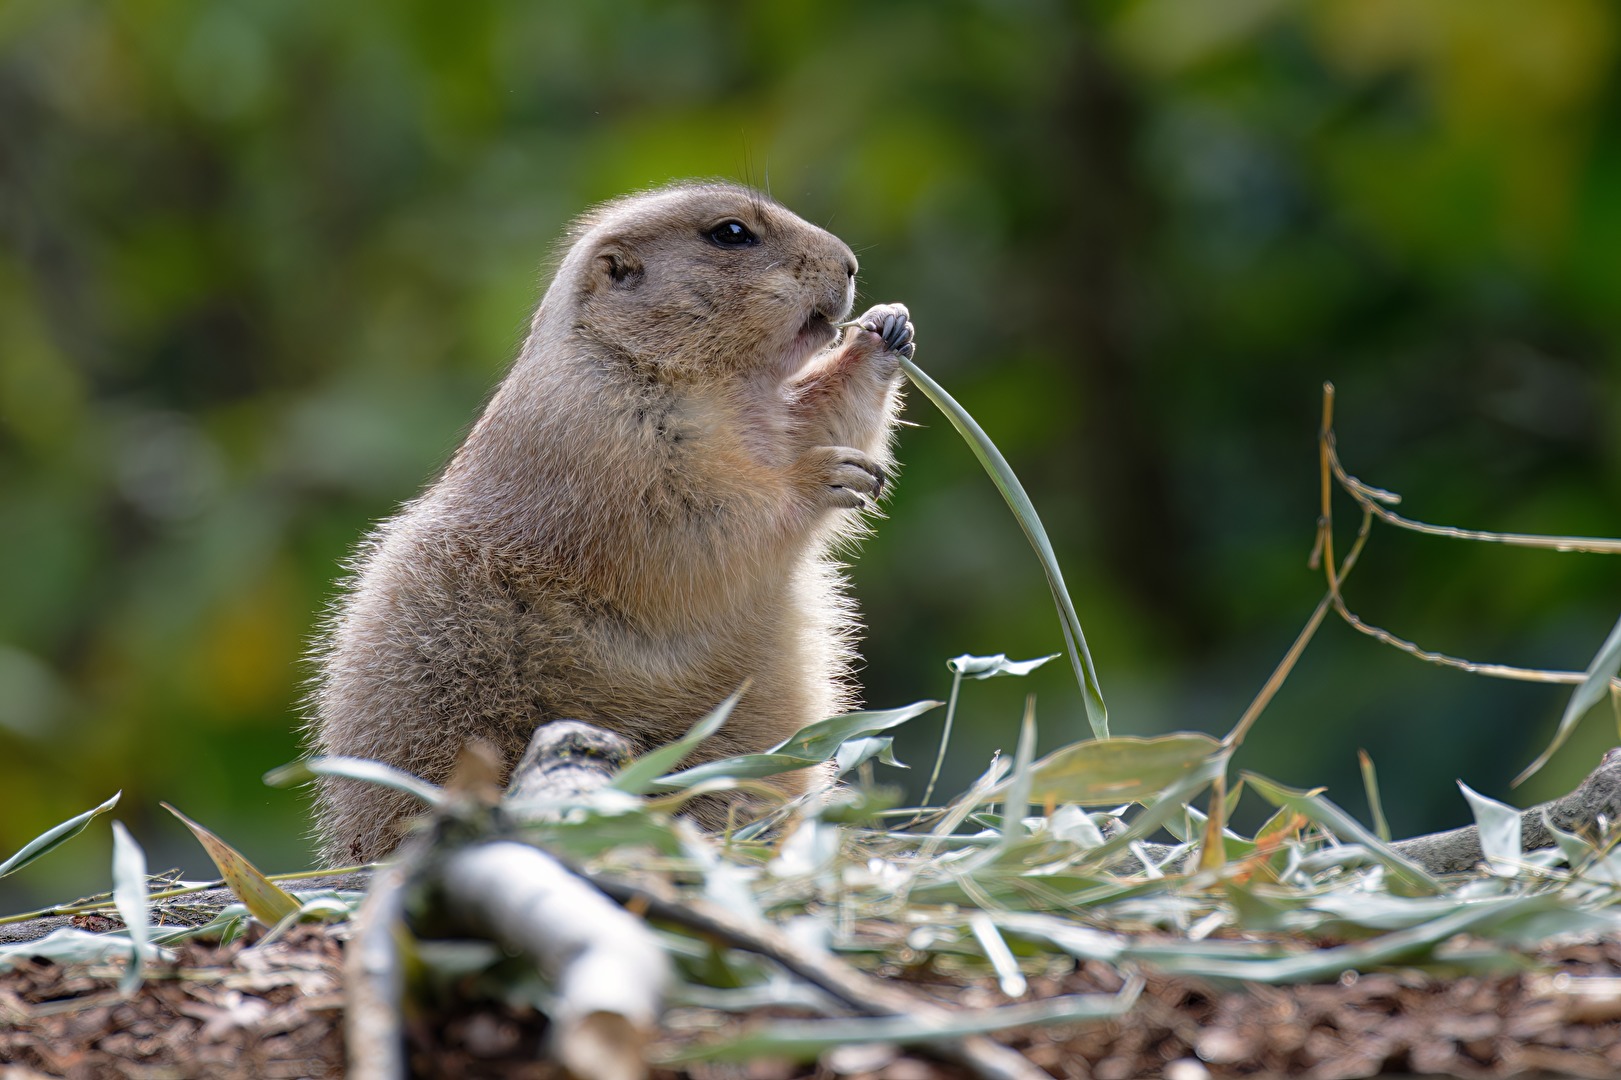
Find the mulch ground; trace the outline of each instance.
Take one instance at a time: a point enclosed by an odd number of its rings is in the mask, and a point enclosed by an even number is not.
[[[1549,966],[1536,973],[1437,980],[1415,973],[1378,973],[1321,986],[1221,989],[1187,979],[1154,977],[1130,1017],[1117,1022],[1009,1033],[1004,1039],[1056,1076],[1102,1080],[1160,1076],[1172,1080],[1267,1075],[1338,1078],[1409,1074],[1496,1078],[1557,1074],[1597,1078],[1621,1077],[1621,980],[1621,942],[1596,942],[1551,948],[1538,958]],[[334,1077],[343,1076],[341,944],[329,929],[308,926],[264,947],[187,945],[173,966],[154,974],[132,998],[119,995],[117,970],[94,971],[31,961],[0,978],[0,1080],[132,1078]],[[534,1013],[489,1007],[409,1019],[415,1076],[552,1080],[557,1072],[539,1061],[545,1021]],[[784,1080],[804,1076],[880,1076],[898,1080],[931,1080],[962,1075],[950,1067],[883,1048],[849,1048],[809,1068],[772,1064],[693,1068],[693,1080]],[[1120,977],[1104,965],[1084,964],[1063,976],[1032,980],[1031,996],[1113,991]],[[967,1006],[995,1004],[988,988],[934,983],[918,988]]]

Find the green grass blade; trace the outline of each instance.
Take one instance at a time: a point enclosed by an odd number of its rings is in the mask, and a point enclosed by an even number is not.
[[[127,935],[115,933],[92,933],[71,927],[63,926],[36,940],[0,945],[0,972],[9,971],[18,964],[37,959],[64,965],[108,963],[131,956],[131,940]]]
[[[445,799],[442,789],[402,770],[374,760],[342,756],[324,756],[297,760],[271,770],[264,775],[263,780],[267,785],[279,787],[306,782],[318,776],[329,776],[378,784],[414,796],[430,806],[440,807]]]
[[[120,991],[129,995],[140,985],[145,964],[156,957],[156,950],[150,940],[150,907],[147,883],[146,860],[142,849],[119,821],[113,822],[114,850],[112,869],[114,899],[117,912],[125,923],[131,945],[130,963],[120,983]]]
[[[1512,782],[1512,786],[1517,786],[1541,769],[1564,742],[1579,720],[1608,693],[1612,681],[1621,671],[1621,621],[1619,619],[1588,667],[1584,679],[1575,689],[1557,727],[1554,737],[1540,755]]]
[[[31,841],[13,855],[0,864],[0,878],[17,871],[58,847],[81,832],[93,818],[113,808],[122,796],[121,791],[102,804],[55,826]]]
[[[611,787],[632,794],[644,794],[651,790],[658,778],[673,769],[702,742],[721,728],[747,689],[747,682],[694,724],[687,734],[671,743],[658,747],[628,763],[613,780]]]
[[[1382,801],[1378,783],[1376,769],[1370,755],[1364,750],[1359,750],[1359,763],[1370,814],[1373,822],[1375,835],[1383,842],[1389,843],[1391,839],[1390,829],[1383,810]]]
[[[775,746],[768,752],[790,754],[816,761],[831,759],[839,746],[848,740],[875,735],[893,728],[940,706],[941,702],[926,700],[894,709],[848,713],[815,722],[803,728],[794,735]]]
[[[1032,789],[1032,767],[1037,736],[1034,695],[1028,695],[1015,754],[1013,768],[1006,785],[1006,795],[1004,799],[1001,839],[997,847],[1004,850],[1024,837],[1026,832],[1023,820],[1030,804]]]
[[[1009,661],[1004,654],[986,657],[965,654],[947,661],[947,667],[953,674],[953,681],[936,759],[920,803],[924,807],[929,806],[940,774],[951,737],[957,701],[963,679],[967,677],[980,680],[1001,676],[1025,676],[1059,655],[1055,654],[1024,661]]]
[[[822,760],[781,753],[762,753],[737,756],[700,764],[678,772],[666,774],[646,783],[640,793],[652,793],[685,789],[719,780],[735,780],[758,779],[807,768],[820,764]]]
[[[1226,942],[1170,943],[1148,942],[1128,948],[1126,956],[1163,973],[1215,979],[1235,979],[1271,984],[1330,982],[1349,970],[1366,971],[1382,966],[1437,960],[1438,949],[1461,934],[1475,934],[1490,942],[1493,949],[1506,960],[1510,955],[1508,940],[1535,940],[1558,933],[1613,932],[1615,916],[1572,909],[1557,893],[1548,893],[1473,903],[1460,902],[1454,911],[1411,927],[1350,944],[1272,956],[1265,955],[1266,946],[1256,947],[1254,956],[1224,955]]]
[[[943,413],[962,436],[1012,510],[1041,563],[1058,609],[1069,656],[1082,692],[1088,719],[1095,737],[1109,738],[1108,714],[1092,658],[1049,540],[1032,503],[1004,457],[974,419],[937,383],[913,362],[903,357],[900,363],[909,379]]]
[[[922,807],[930,806],[933,793],[939,777],[950,741],[959,693],[963,677],[961,671],[954,670],[952,688],[948,699],[940,743],[933,768],[920,803]]]
[[[1082,859],[1076,864],[1078,868],[1105,866],[1117,855],[1130,849],[1132,844],[1147,838],[1173,818],[1186,810],[1188,803],[1226,769],[1228,752],[1224,751],[1205,759],[1193,770],[1174,782],[1145,804],[1142,812],[1132,819],[1127,828],[1097,846],[1085,850]]]
[[[894,709],[848,713],[811,723],[767,752],[723,758],[649,780],[636,779],[638,792],[686,788],[720,778],[760,778],[817,765],[834,758],[840,747],[849,742],[878,735],[939,706],[939,702],[924,701]],[[679,761],[697,740],[683,740],[680,754],[668,753],[661,760]],[[614,784],[623,788],[632,770],[641,766],[634,761]],[[735,695],[721,706],[728,712],[737,699]],[[696,730],[713,731],[708,719]]]

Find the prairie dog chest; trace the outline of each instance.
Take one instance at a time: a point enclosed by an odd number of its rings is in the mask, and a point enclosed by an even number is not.
[[[629,419],[638,441],[664,462],[682,460],[692,471],[700,471],[708,460],[717,474],[743,463],[773,469],[786,467],[796,452],[791,396],[782,385],[758,385],[740,378],[736,386],[687,390],[668,388],[650,393],[633,407]]]

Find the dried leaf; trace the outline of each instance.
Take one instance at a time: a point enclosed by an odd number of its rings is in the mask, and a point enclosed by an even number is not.
[[[1245,773],[1245,778],[1254,789],[1275,805],[1298,813],[1342,839],[1352,841],[1365,847],[1371,855],[1386,867],[1396,883],[1413,895],[1432,895],[1441,891],[1441,885],[1433,876],[1380,840],[1335,804],[1318,794],[1289,788],[1252,773]]]
[[[948,669],[956,674],[978,680],[983,680],[999,676],[1025,676],[1060,655],[1055,653],[1026,661],[1011,661],[1003,654],[988,656],[961,655],[947,661]]]
[[[299,902],[269,879],[237,851],[214,834],[167,803],[160,803],[190,829],[208,853],[231,891],[258,921],[271,928],[300,910]]]

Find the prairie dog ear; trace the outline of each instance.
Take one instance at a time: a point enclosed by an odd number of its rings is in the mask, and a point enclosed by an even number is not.
[[[640,283],[643,276],[643,263],[620,241],[609,241],[603,245],[596,256],[595,269],[601,281],[615,288],[631,288]]]

